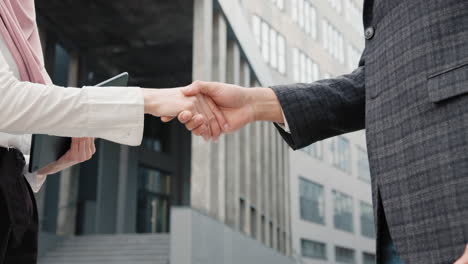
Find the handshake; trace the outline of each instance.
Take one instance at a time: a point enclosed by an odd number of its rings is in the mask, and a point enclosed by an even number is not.
[[[235,85],[220,83],[196,81],[185,87],[170,89],[143,89],[144,97],[145,113],[160,117],[163,122],[168,122],[176,118],[182,123],[194,134],[198,136],[202,136],[206,141],[210,140],[217,141],[222,134],[235,132],[250,122],[259,121],[270,121],[280,123],[284,123],[281,107],[277,98],[272,89],[268,88],[246,88]]]

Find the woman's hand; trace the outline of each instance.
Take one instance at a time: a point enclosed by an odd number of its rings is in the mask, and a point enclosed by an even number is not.
[[[42,175],[48,175],[57,173],[63,170],[73,166],[79,163],[89,160],[95,154],[96,150],[94,142],[94,138],[72,138],[71,145],[70,149],[58,160],[54,162],[39,170],[38,170],[37,174]]]
[[[217,140],[223,131],[226,122],[222,113],[210,99],[201,94],[199,94],[192,96],[185,96],[182,92],[181,88],[175,88],[171,89],[143,89],[145,104],[145,113],[164,118],[161,119],[166,122],[179,115],[180,120],[187,124],[187,128],[192,131],[195,135],[201,135],[207,140],[211,138]]]

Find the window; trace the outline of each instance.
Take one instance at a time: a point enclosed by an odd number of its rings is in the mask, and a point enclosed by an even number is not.
[[[261,225],[260,229],[261,227],[260,233],[261,231],[261,239],[262,243],[266,244],[265,227],[266,229],[265,224],[266,224],[265,220],[265,216],[263,214],[261,217]]]
[[[259,17],[254,15],[252,18],[252,24],[254,36],[257,43],[257,45],[261,45],[261,22]]]
[[[293,80],[296,82],[300,82],[300,70],[299,55],[299,51],[297,48],[293,48],[292,50],[293,66]]]
[[[300,202],[300,211],[301,219],[312,222],[320,224],[325,224],[325,204],[323,186],[312,182],[301,177],[299,178]]]
[[[291,0],[291,15],[294,22],[298,22],[298,1],[301,1],[299,0]]]
[[[257,232],[256,209],[253,207],[251,207],[250,210],[250,229],[251,237],[255,239],[257,236]]]
[[[346,172],[351,173],[351,160],[350,145],[349,140],[342,136],[337,136],[339,137],[332,138],[330,142],[330,150],[332,154],[332,161],[333,165],[342,170]]]
[[[169,231],[169,208],[170,186],[170,175],[159,170],[143,167],[139,167],[138,172],[138,201],[137,224],[137,233],[164,233]]]
[[[241,232],[245,232],[245,210],[246,210],[244,198],[243,200],[241,197],[240,202],[240,206],[239,211],[240,209],[239,218],[239,229]]]
[[[355,262],[355,251],[352,249],[341,247],[337,247],[339,246],[335,247],[335,259],[337,263],[352,264],[356,263]]]
[[[362,254],[363,260],[363,264],[375,264],[376,262],[376,258],[374,254],[363,252]]]
[[[283,36],[272,28],[271,29],[270,25],[257,16],[253,15],[252,22],[253,31],[256,41],[260,48],[262,56],[267,63],[274,69],[283,74],[287,73],[286,72],[286,45],[284,36]]]
[[[358,158],[357,164],[358,170],[358,177],[363,180],[367,182],[370,182],[371,180],[369,164],[367,152],[363,149],[359,147],[357,148]]]
[[[330,55],[343,65],[344,61],[344,40],[342,34],[332,25],[326,20],[323,20],[322,24],[323,38],[323,46],[325,50],[327,50]]]
[[[274,248],[274,233],[273,222],[270,221],[269,226],[269,232],[270,244],[269,244],[271,248]]]
[[[309,155],[317,159],[323,159],[323,144],[321,141],[310,145],[302,149],[302,151],[303,151]]]
[[[268,62],[269,62],[269,55],[270,57],[269,48],[269,42],[270,38],[269,27],[267,23],[263,21],[261,22],[262,28],[261,47],[262,54],[265,61]]]
[[[285,39],[282,35],[278,35],[278,47],[277,45],[278,51],[278,71],[283,74],[287,73],[286,72],[286,48]]]
[[[326,244],[324,243],[314,241],[305,239],[301,239],[301,252],[302,256],[309,258],[324,260],[327,260],[326,248]]]
[[[301,29],[303,29],[307,35],[311,36],[315,40],[317,37],[317,15],[315,7],[312,4],[310,0],[292,0],[291,3],[292,17],[293,21],[297,23]]]
[[[349,232],[353,232],[354,228],[353,227],[353,200],[350,196],[340,192],[333,190],[334,212],[334,224],[335,228],[345,231]]]
[[[360,210],[361,230],[361,234],[366,237],[371,238],[375,238],[374,220],[373,217],[373,209],[372,205],[369,204],[361,201],[360,204]]]
[[[319,77],[319,68],[318,64],[313,61],[310,57],[303,52],[296,48],[292,48],[293,58],[293,77],[295,82],[304,82],[302,83],[318,81]]]
[[[270,42],[271,46],[270,51],[270,65],[275,69],[277,69],[278,65],[278,58],[277,41],[278,35],[276,31],[270,28]]]

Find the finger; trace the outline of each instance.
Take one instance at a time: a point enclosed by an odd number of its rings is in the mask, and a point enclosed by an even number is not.
[[[175,117],[161,117],[161,121],[165,123],[172,121]]]
[[[204,114],[204,115],[207,120],[208,125],[210,129],[210,137],[212,137],[216,140],[219,136],[221,132],[221,129],[218,124],[215,117],[206,101],[204,96],[198,95],[197,96],[198,100],[200,103],[200,109],[201,107]]]
[[[95,138],[92,138],[91,149],[93,156],[96,152],[95,139]]]
[[[224,114],[214,102],[211,98],[207,97],[205,97],[205,99],[210,109],[216,118],[217,121],[221,130],[228,133],[230,128]]]
[[[202,136],[205,132],[206,134],[207,129],[207,126],[203,124],[198,127],[192,130],[192,134],[193,134],[197,136]]]
[[[193,116],[192,112],[188,111],[185,111],[181,112],[178,116],[178,120],[181,122],[179,123],[185,124],[191,120],[192,120]]]
[[[203,118],[203,122],[206,127],[207,127],[207,131],[205,133],[208,138],[210,138],[212,133],[211,130],[210,126],[209,125],[207,117],[206,119],[206,114],[198,99],[197,100],[195,104],[195,110],[200,116],[201,114]]]
[[[202,102],[202,106],[206,114],[206,117],[210,126],[211,133],[211,137],[213,137],[215,141],[217,141],[221,132],[221,128],[218,123],[215,116],[211,110],[210,107],[207,102],[205,96],[199,96],[200,98],[198,99]]]
[[[80,139],[79,148],[79,157],[78,162],[84,161],[86,155],[87,147],[87,143],[85,138],[81,138],[83,139]]]
[[[205,121],[204,117],[200,114],[198,114],[191,119],[193,120],[191,120],[185,124],[186,128],[190,131],[191,131],[199,127],[204,125]]]
[[[92,157],[93,153],[93,151],[94,139],[92,138],[88,138],[87,143],[87,160],[88,160]]]

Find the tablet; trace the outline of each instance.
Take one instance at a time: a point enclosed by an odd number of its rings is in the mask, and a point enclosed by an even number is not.
[[[32,141],[30,153],[29,172],[34,172],[40,169],[57,160],[65,154],[69,150],[71,143],[71,138],[36,134],[32,136]],[[125,72],[103,82],[96,85],[97,86],[115,86],[120,87],[128,85],[128,81],[129,75]]]

